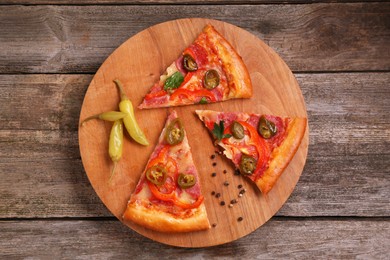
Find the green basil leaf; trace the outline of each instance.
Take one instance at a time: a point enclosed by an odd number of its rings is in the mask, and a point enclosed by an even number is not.
[[[167,78],[164,84],[164,90],[170,90],[178,88],[184,80],[184,76],[178,71]]]
[[[216,123],[214,123],[214,127],[212,131],[212,132],[217,139],[220,140],[224,138],[229,138],[233,135],[229,134],[223,134],[224,132],[224,121],[220,121],[219,125]]]

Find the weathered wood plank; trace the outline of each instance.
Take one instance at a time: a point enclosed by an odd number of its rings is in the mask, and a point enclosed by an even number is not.
[[[168,5],[82,6],[0,6],[0,73],[93,73],[111,52],[127,39],[142,30],[157,23],[179,18],[200,17],[219,19],[239,26],[251,32],[262,39],[279,53],[294,71],[337,71],[390,70],[390,55],[388,48],[390,37],[388,28],[390,3],[372,3],[340,4],[333,4],[281,5]]]
[[[4,258],[21,258],[102,259],[113,258],[120,259],[135,256],[139,259],[169,259],[177,257],[184,259],[242,258],[247,259],[273,259],[277,258],[302,259],[320,258],[325,259],[351,259],[355,258],[372,259],[386,259],[390,253],[390,223],[387,219],[371,220],[314,220],[306,219],[298,220],[282,218],[275,218],[248,236],[227,244],[208,248],[177,248],[160,244],[139,235],[124,226],[118,221],[81,221],[0,221],[0,231],[3,238],[0,242],[1,251],[0,256]]]
[[[0,129],[28,129],[73,131],[77,130],[80,112],[84,95],[92,78],[92,75],[0,75],[0,108],[2,112],[0,119]]]
[[[376,140],[375,137],[382,136],[377,145],[383,146],[387,144],[379,143],[389,135],[388,125],[390,121],[389,116],[390,89],[388,85],[390,78],[390,73],[326,73],[322,74],[295,74],[302,90],[307,106],[310,121],[311,133],[311,143],[318,143],[317,138],[323,138],[321,142],[342,143],[346,146],[337,148],[347,149],[350,142],[367,140],[368,143]],[[79,115],[84,95],[92,78],[92,75],[0,75],[0,109],[2,113],[0,120],[0,130],[49,130],[76,131],[78,127]],[[349,152],[364,153],[365,149],[353,149],[356,147],[350,147]]]
[[[388,85],[390,73],[338,73],[334,74],[300,74],[296,75],[304,94],[308,108],[310,132],[309,156],[302,176],[293,194],[285,205],[279,212],[278,216],[390,216],[389,174],[390,170],[390,124],[389,111],[390,95]],[[0,218],[11,217],[49,217],[106,216],[110,215],[97,197],[87,180],[80,159],[78,147],[77,130],[78,116],[83,96],[91,77],[90,75],[0,75],[0,108],[2,112],[0,136]]]
[[[0,176],[3,178],[0,184],[1,203],[0,210],[0,218],[47,217],[75,217],[112,216],[101,202],[92,188],[83,169],[82,164],[80,160],[48,160],[43,157],[39,156],[29,161],[22,162],[15,160],[0,163],[1,167]]]
[[[189,4],[196,5],[200,4],[204,5],[211,4],[221,4],[225,5],[238,4],[268,4],[281,3],[286,4],[325,3],[333,3],[337,2],[340,3],[345,2],[349,3],[354,2],[362,2],[361,0],[193,0],[195,1],[187,0],[122,0],[124,1],[118,0],[4,0],[0,2],[0,5],[22,4],[31,5],[44,5],[48,4],[57,5],[59,4],[64,5],[99,5],[103,4],[104,5],[108,4],[113,5],[113,4],[122,5],[128,4],[129,5],[164,5],[162,4],[171,5],[180,5]],[[365,0],[364,2],[385,2],[385,0]]]
[[[390,199],[389,188],[390,182],[388,178],[390,155],[352,156],[348,155],[332,157],[319,156],[317,152],[311,149],[303,174],[292,195],[276,216],[390,216]],[[26,218],[45,217],[72,217],[111,216],[90,185],[87,179],[80,160],[74,159],[55,160],[40,158],[45,156],[50,158],[50,152],[29,161],[2,158],[0,176],[2,180],[0,184],[0,218],[22,217]]]

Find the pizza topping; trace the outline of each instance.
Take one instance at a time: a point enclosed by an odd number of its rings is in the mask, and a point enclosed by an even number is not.
[[[184,131],[182,123],[180,119],[176,118],[169,124],[166,130],[165,137],[166,141],[171,145],[175,145],[182,142],[184,138]]]
[[[184,80],[184,76],[178,71],[174,73],[169,77],[167,78],[164,84],[164,90],[169,91],[174,90],[172,89],[177,89],[181,84]]]
[[[154,197],[162,201],[171,201],[175,199],[175,190],[173,185],[172,185],[165,187],[167,185],[164,185],[164,189],[162,189],[163,186],[160,187],[160,188],[154,184],[150,182],[148,182],[148,185],[150,190]],[[169,187],[173,187],[173,189],[169,189]]]
[[[170,100],[174,100],[180,98],[184,98],[191,101],[199,100],[198,102],[203,98],[211,102],[215,102],[216,100],[216,96],[215,98],[214,94],[209,91],[204,89],[194,90],[190,90],[182,88],[178,88],[170,97]]]
[[[156,185],[160,185],[164,184],[167,178],[167,172],[165,168],[160,165],[155,165],[153,166],[147,170],[146,174],[146,178],[152,183]]]
[[[191,56],[192,55],[186,54],[185,54],[183,58],[183,64],[184,68],[188,71],[196,71],[198,68],[198,66],[196,62]]]
[[[233,137],[237,139],[241,139],[244,138],[245,135],[243,126],[238,122],[236,121],[235,120],[231,126],[231,130]]]
[[[208,102],[206,97],[202,97],[199,102],[199,104],[207,104]]]
[[[219,85],[220,79],[218,72],[216,70],[210,69],[212,70],[209,70],[205,73],[203,81],[203,84],[205,88],[210,90],[213,89]]]
[[[217,139],[219,141],[224,138],[229,138],[233,135],[229,134],[224,134],[224,129],[225,131],[224,125],[224,121],[220,121],[219,126],[218,124],[214,122],[214,127],[212,131],[212,132]]]
[[[180,174],[178,178],[178,184],[182,189],[186,189],[190,188],[194,186],[196,182],[196,180],[194,176],[190,174]]]
[[[192,203],[189,203],[183,202],[175,197],[174,202],[175,205],[184,209],[191,209],[199,207],[199,205],[203,202],[204,198],[201,194],[197,199],[197,200]]]
[[[266,139],[268,139],[272,137],[277,133],[277,129],[276,125],[272,122],[268,120],[263,116],[262,116],[259,121],[258,127],[258,131],[261,136]]]
[[[252,175],[256,169],[257,163],[256,159],[250,156],[243,154],[241,158],[239,166],[240,168],[241,173],[245,175]]]

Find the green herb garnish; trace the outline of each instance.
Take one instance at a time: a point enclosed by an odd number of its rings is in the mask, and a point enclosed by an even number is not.
[[[178,88],[184,80],[184,76],[178,71],[167,78],[164,84],[164,90],[172,90]]]
[[[199,102],[199,104],[207,104],[208,102],[206,97],[202,97]]]
[[[218,140],[218,141],[224,138],[229,138],[233,135],[229,134],[224,134],[224,121],[220,121],[219,125],[216,123],[214,123],[214,127],[212,131],[212,132],[214,135]]]

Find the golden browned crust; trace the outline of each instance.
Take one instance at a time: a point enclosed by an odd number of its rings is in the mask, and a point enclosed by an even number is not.
[[[222,35],[217,32],[213,26],[207,25],[204,29],[204,31],[215,47],[219,57],[225,67],[228,78],[229,92],[224,94],[224,100],[235,98],[248,98],[252,96],[252,86],[250,76],[244,63],[241,57],[232,46]]]
[[[197,209],[196,208],[191,216],[184,218],[176,217],[168,213],[145,207],[141,204],[135,203],[129,203],[123,217],[124,220],[129,220],[144,227],[157,231],[162,232],[185,232],[205,230],[210,228],[210,225],[207,216],[205,207],[203,202]]]
[[[289,124],[287,130],[287,135],[282,144],[278,147],[272,152],[271,157],[268,168],[258,180],[256,180],[256,184],[263,194],[267,194],[272,188],[284,170],[292,159],[299,147],[305,132],[307,122],[307,118],[294,118]]]

